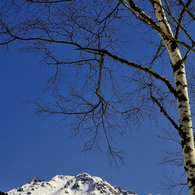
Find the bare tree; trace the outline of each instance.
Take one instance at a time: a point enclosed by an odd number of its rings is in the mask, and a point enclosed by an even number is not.
[[[127,129],[137,127],[145,117],[149,117],[154,120],[157,112],[162,113],[180,138],[183,159],[190,195],[195,194],[195,155],[192,119],[193,115],[193,84],[188,86],[186,76],[188,75],[190,81],[194,81],[193,74],[186,72],[186,64],[189,71],[193,59],[190,54],[195,51],[194,45],[193,28],[195,17],[193,13],[195,3],[191,0],[186,1],[152,0],[148,1],[118,0],[97,1],[93,0],[88,1],[82,0],[9,0],[1,2],[0,23],[1,45],[6,46],[22,42],[22,51],[35,52],[43,56],[42,60],[47,64],[55,67],[55,73],[48,81],[45,89],[53,92],[53,103],[38,99],[34,101],[38,114],[51,115],[55,114],[62,115],[64,120],[72,121],[68,125],[73,131],[74,135],[81,135],[85,140],[85,149],[96,149],[100,150],[105,147],[102,141],[107,144],[108,153],[116,160],[122,160],[121,151],[114,147],[114,138],[117,133],[125,135]],[[72,71],[68,79],[64,75],[67,70]],[[132,52],[137,49],[137,61],[132,62],[131,59],[135,59],[136,53]],[[130,44],[139,36],[136,44]],[[72,55],[67,51],[72,50]]]

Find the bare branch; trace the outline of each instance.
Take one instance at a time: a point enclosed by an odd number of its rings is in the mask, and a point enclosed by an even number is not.
[[[24,0],[32,3],[47,3],[51,4],[56,3],[64,2],[73,1],[71,0],[56,0],[52,1],[48,0],[38,0],[40,1],[36,0]]]
[[[183,20],[185,14],[188,8],[192,2],[192,0],[188,0],[188,1],[185,6],[185,8],[184,6],[180,14],[178,21],[178,25],[176,29],[175,38],[178,39],[179,38],[179,34],[181,26],[181,24]]]
[[[186,189],[187,187],[187,182],[183,181],[182,179],[174,178],[173,174],[170,176],[164,176],[164,177],[166,181],[162,182],[163,186],[164,186],[163,189],[170,192],[171,194],[174,193],[174,190],[179,187],[180,189],[178,193],[177,194],[179,195],[186,194],[188,190]]]
[[[160,109],[160,112],[164,113],[163,114],[171,123],[176,129],[179,133],[180,132],[180,128],[179,127],[175,122],[169,115],[165,110],[163,107],[155,97],[151,95],[151,99],[157,104]]]

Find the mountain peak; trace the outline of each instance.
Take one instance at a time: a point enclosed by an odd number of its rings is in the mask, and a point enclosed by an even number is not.
[[[33,183],[45,181],[40,179],[36,177],[34,178],[30,181],[29,182],[29,183]]]
[[[92,176],[87,173],[84,172],[84,173],[79,174],[75,176],[77,182],[78,181],[84,181],[82,182],[89,180],[87,181],[92,180],[93,180]]]
[[[110,184],[99,177],[95,176],[92,176],[87,173],[82,173],[75,176],[63,175],[57,175],[53,177],[48,181],[41,180],[38,178],[34,178],[29,182],[18,188],[16,188],[8,192],[8,195],[115,195],[134,195],[136,194],[131,191],[129,191],[121,190],[121,188],[112,186]]]
[[[74,177],[79,178],[92,177],[91,175],[85,172],[81,173]]]

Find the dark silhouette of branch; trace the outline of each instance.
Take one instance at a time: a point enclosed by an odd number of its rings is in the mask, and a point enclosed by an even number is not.
[[[48,4],[59,3],[63,2],[74,1],[72,0],[56,0],[52,1],[48,0],[24,0],[32,3],[50,3]]]

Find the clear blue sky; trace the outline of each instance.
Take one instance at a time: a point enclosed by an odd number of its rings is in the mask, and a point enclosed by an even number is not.
[[[8,191],[26,183],[34,177],[37,177],[41,179],[48,180],[56,174],[71,175],[75,175],[82,172],[86,172],[92,175],[101,177],[113,185],[119,186],[123,189],[133,190],[140,195],[149,193],[154,194],[167,194],[158,188],[165,173],[171,174],[173,170],[177,172],[173,167],[160,165],[156,162],[160,161],[162,153],[161,150],[164,146],[169,147],[170,142],[156,138],[159,131],[155,126],[151,127],[149,123],[144,123],[139,132],[136,131],[132,132],[127,140],[122,140],[120,144],[126,147],[129,155],[125,160],[126,165],[121,165],[119,169],[114,168],[110,166],[109,161],[104,155],[88,153],[79,153],[82,146],[82,142],[76,139],[68,139],[70,134],[69,129],[61,128],[57,118],[52,117],[42,121],[37,118],[32,116],[32,107],[26,107],[22,102],[26,100],[33,100],[40,92],[42,83],[47,76],[47,71],[41,71],[38,61],[31,55],[12,52],[12,54],[0,54],[1,63],[0,64],[0,84],[1,99],[0,103],[1,115],[0,122],[1,126],[0,137],[0,191]]]
[[[11,53],[4,53],[1,49],[0,56],[0,108],[1,112],[0,123],[0,190],[5,192],[24,184],[31,180],[32,178],[37,177],[41,179],[48,180],[55,175],[59,174],[66,175],[76,175],[83,172],[87,172],[93,176],[98,176],[115,186],[119,186],[125,190],[130,190],[134,191],[140,195],[153,194],[168,194],[159,188],[165,174],[171,175],[173,171],[177,174],[183,173],[183,171],[171,166],[159,165],[158,163],[162,157],[162,149],[171,147],[172,143],[166,140],[159,139],[157,136],[160,132],[160,128],[147,122],[143,123],[138,131],[132,131],[129,135],[128,139],[121,139],[118,143],[118,145],[126,148],[128,155],[125,161],[126,165],[122,165],[118,168],[111,167],[108,158],[104,155],[93,153],[81,153],[82,145],[82,140],[73,139],[69,139],[70,133],[69,129],[62,127],[58,117],[51,117],[41,121],[36,117],[32,117],[32,106],[26,106],[22,102],[28,100],[34,100],[41,92],[41,88],[45,80],[51,72],[48,67],[41,68],[38,60],[32,54],[16,53],[13,48]],[[131,53],[131,60],[139,59],[139,49],[147,50],[146,45],[142,45],[132,36],[133,49],[128,53]],[[167,121],[163,118],[159,118],[161,124],[166,124]],[[71,72],[66,73],[71,75]]]

